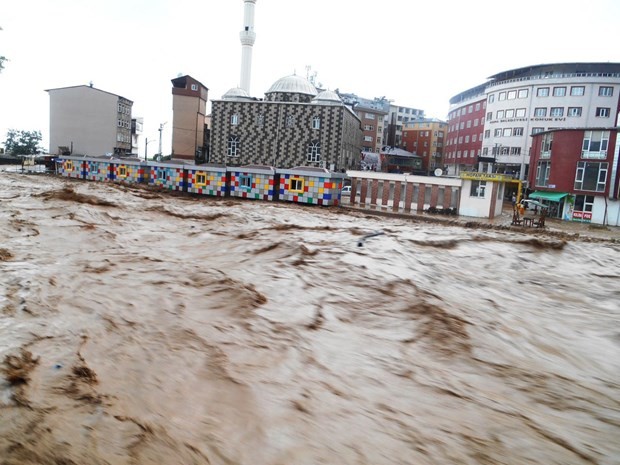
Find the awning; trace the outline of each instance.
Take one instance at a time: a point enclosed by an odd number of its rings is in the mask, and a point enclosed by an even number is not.
[[[536,198],[542,200],[547,200],[555,202],[559,202],[568,195],[568,193],[558,192],[535,191],[528,196],[530,198]]]

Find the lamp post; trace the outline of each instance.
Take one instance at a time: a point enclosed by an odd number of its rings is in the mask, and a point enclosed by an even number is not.
[[[153,141],[155,140],[150,140],[147,138],[145,138],[145,161],[148,161],[148,146],[149,142],[155,142]]]
[[[165,125],[168,123],[166,122],[162,123],[161,123],[158,130],[159,132],[159,154],[161,157],[162,153],[162,134],[164,125]]]

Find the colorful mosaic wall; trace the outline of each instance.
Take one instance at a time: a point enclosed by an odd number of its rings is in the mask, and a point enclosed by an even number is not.
[[[260,169],[250,169],[246,168],[245,170],[234,170],[230,171],[230,196],[251,199],[267,200],[272,201],[277,193],[275,185],[275,170],[270,168]]]
[[[187,192],[212,196],[225,196],[227,188],[226,181],[227,174],[224,167],[223,169],[214,171],[206,169],[200,169],[194,166],[191,168],[186,168],[186,172]]]
[[[110,163],[106,161],[86,160],[84,162],[84,178],[88,180],[99,181],[105,181],[109,179],[110,171]]]
[[[116,160],[111,162],[110,175],[110,179],[128,183],[139,183],[144,182],[145,178],[144,177],[145,171],[144,166],[140,163],[121,161]]]
[[[58,172],[63,176],[71,178],[83,178],[84,168],[83,159],[74,158],[76,159],[68,158],[59,158],[57,166],[58,166]]]
[[[184,191],[184,167],[180,165],[157,165],[149,163],[150,170],[149,181],[150,185],[170,190]]]
[[[327,206],[336,206],[340,204],[340,193],[343,183],[343,178],[339,176],[335,176],[327,171],[318,173],[292,170],[277,171],[280,173],[279,192],[279,200],[305,204],[313,204]]]

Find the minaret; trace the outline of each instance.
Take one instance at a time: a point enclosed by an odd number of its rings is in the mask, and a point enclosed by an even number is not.
[[[250,94],[250,84],[252,57],[252,48],[255,41],[256,35],[254,31],[254,8],[257,0],[244,0],[244,18],[243,29],[240,33],[240,37],[242,46],[241,74],[240,77],[240,87]]]

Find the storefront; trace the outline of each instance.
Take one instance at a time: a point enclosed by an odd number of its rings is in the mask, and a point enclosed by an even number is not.
[[[528,198],[538,200],[548,207],[548,217],[555,218],[563,218],[563,215],[565,207],[566,199],[569,195],[568,193],[560,192],[536,191],[530,194]]]

